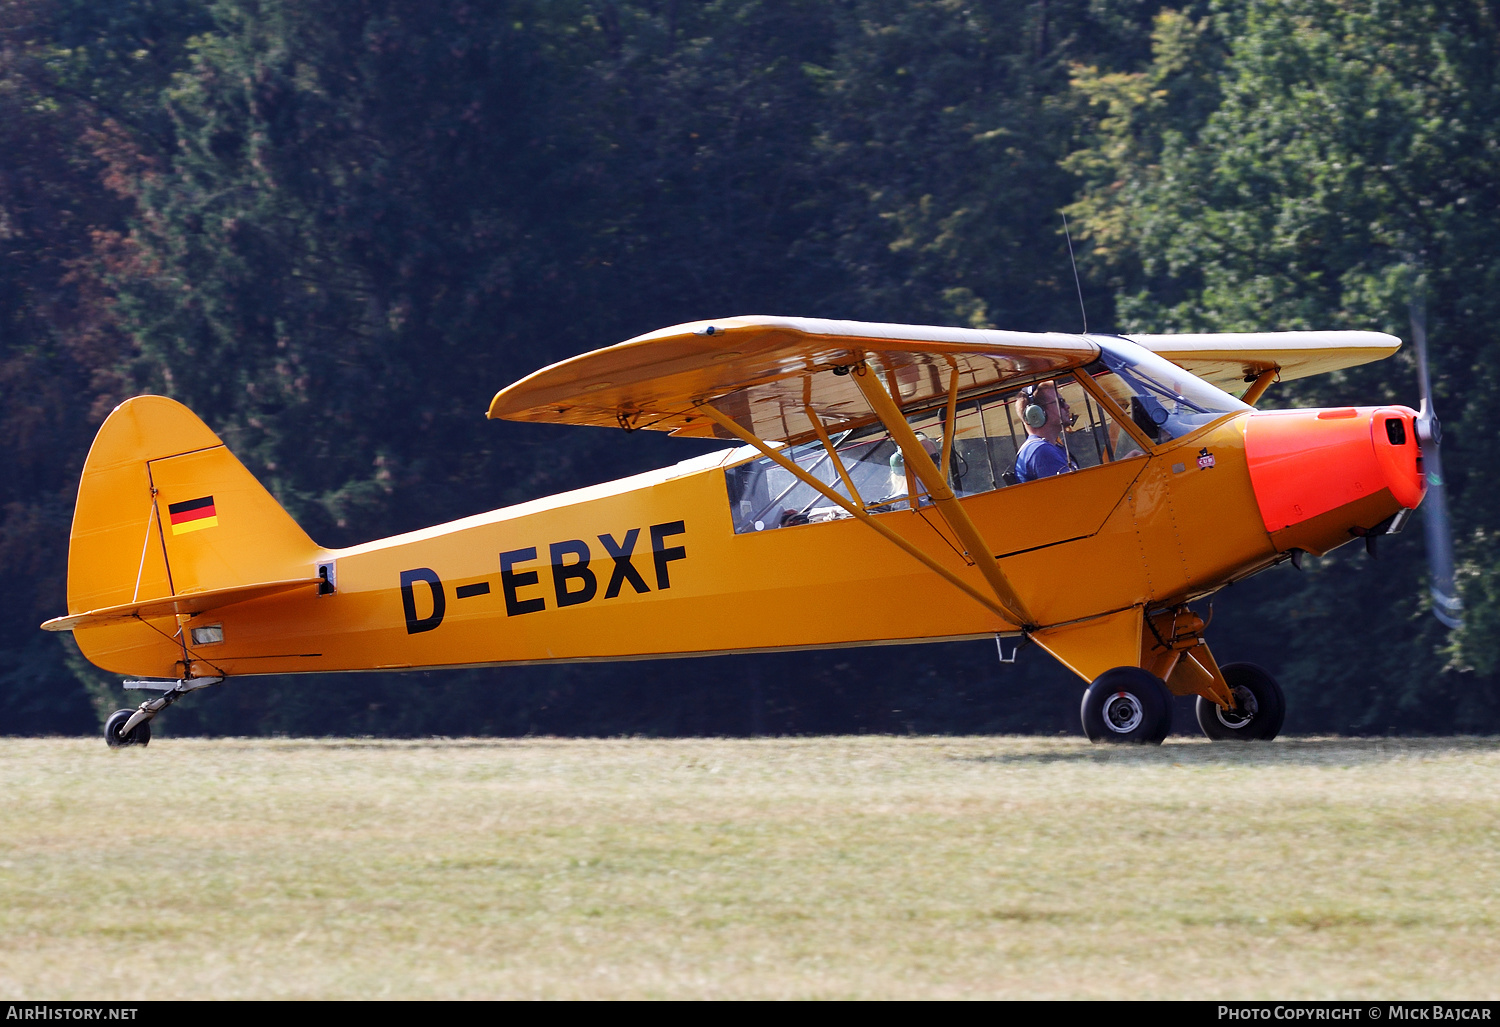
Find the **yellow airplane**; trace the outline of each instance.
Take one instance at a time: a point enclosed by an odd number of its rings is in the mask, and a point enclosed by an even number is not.
[[[1286,709],[1279,685],[1258,666],[1217,664],[1190,603],[1278,563],[1400,529],[1425,492],[1418,414],[1406,406],[1260,411],[1252,408],[1270,384],[1388,357],[1401,341],[1372,331],[1149,336],[1047,334],[756,316],[678,325],[551,365],[497,393],[489,417],[664,432],[739,444],[659,470],[336,551],[317,546],[199,418],[174,400],[146,395],[122,403],[102,425],[83,470],[70,543],[67,614],[42,626],[72,632],[88,660],[161,694],[108,719],[109,745],[147,744],[152,718],[187,692],[242,675],[630,659],[983,638],[1030,639],[1086,681],[1081,717],[1091,739],[1159,743],[1171,728],[1170,695],[1196,695],[1200,727],[1212,739],[1272,739]]]

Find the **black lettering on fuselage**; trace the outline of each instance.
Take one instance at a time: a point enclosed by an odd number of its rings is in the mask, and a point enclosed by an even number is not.
[[[611,534],[600,534],[598,538],[614,561],[614,567],[603,598],[609,599],[617,597],[620,593],[624,583],[628,581],[636,593],[646,593],[651,590],[631,562],[631,558],[640,532],[640,528],[632,528],[625,535],[623,542],[616,543]]]
[[[570,540],[551,544],[549,549],[557,607],[561,608],[586,603],[593,599],[597,592],[597,578],[589,568],[590,554],[589,546],[582,540]],[[569,581],[582,581],[582,587],[576,590],[569,590]],[[575,563],[565,564],[563,559],[567,554],[577,557]]]
[[[581,538],[549,543],[548,552],[556,607],[561,608],[586,604],[594,600],[599,594],[599,577],[591,565],[593,554],[589,544]],[[546,610],[544,596],[523,596],[521,590],[540,585],[539,570],[516,570],[515,566],[539,559],[537,547],[528,547],[500,553],[501,585],[508,617]],[[619,542],[611,533],[596,536],[614,562],[603,598],[613,599],[621,594],[627,582],[638,595],[653,591],[633,561],[633,557],[642,528],[630,528]],[[685,545],[667,545],[669,537],[685,534],[685,521],[679,520],[649,526],[657,591],[670,588],[669,563],[687,558]],[[462,599],[487,593],[488,585],[459,586],[457,594]],[[434,584],[437,606],[442,609],[441,585]],[[437,625],[435,621],[429,626],[417,630],[429,630]]]
[[[666,537],[685,533],[684,521],[679,520],[650,526],[650,533],[658,590],[664,590],[670,587],[668,567],[669,562],[686,558],[685,546],[666,547],[664,541]]]
[[[408,635],[433,630],[441,623],[445,612],[445,593],[441,581],[435,572],[424,567],[400,572],[400,584],[403,608]],[[421,581],[429,586],[432,600],[432,611],[428,617],[417,617],[414,583]]]
[[[539,584],[539,574],[535,570],[518,572],[512,570],[514,564],[536,560],[538,551],[533,547],[500,553],[501,579],[507,615],[511,616],[540,611],[545,608],[545,600],[541,597],[522,599],[518,596],[518,589]]]

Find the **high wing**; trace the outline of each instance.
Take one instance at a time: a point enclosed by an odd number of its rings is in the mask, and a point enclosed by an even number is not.
[[[808,408],[831,430],[875,420],[869,403],[850,376],[839,373],[872,357],[904,409],[942,403],[949,394],[953,370],[959,371],[959,395],[990,391],[1010,381],[1054,373],[1085,364],[1098,357],[1098,347],[1083,336],[762,316],[743,316],[674,326],[550,365],[497,393],[489,409],[490,418],[659,430],[679,435],[729,439],[734,437],[699,408],[710,401],[745,430],[762,439],[795,443],[815,436]]]
[[[905,419],[913,411],[946,403],[950,421],[958,400],[1086,365],[1100,356],[1099,346],[1087,336],[758,316],[746,316],[674,326],[551,365],[498,392],[489,409],[490,418],[659,430],[679,435],[735,439],[750,445],[1023,631],[1036,626],[982,536],[949,487],[946,473],[926,454]],[[859,505],[805,474],[772,447],[777,443],[799,443],[817,436],[838,466],[830,432],[880,420],[989,586],[993,599],[893,532]],[[1379,359],[1400,347],[1396,338],[1367,331],[1125,337],[1209,381],[1241,392],[1253,404],[1274,380],[1300,377]]]
[[[884,373],[894,369],[902,409],[942,402],[954,367],[960,371],[960,396],[991,390],[1010,382],[1086,364],[1099,354],[1087,336],[766,316],[741,316],[674,326],[550,365],[498,392],[489,409],[490,418],[659,430],[687,436],[733,438],[697,408],[710,400],[745,429],[763,439],[791,442],[812,438],[814,430],[805,410],[810,407],[830,429],[855,426],[873,419],[867,402],[846,375],[817,373],[855,365],[872,353]],[[1226,391],[1253,402],[1273,380],[1292,380],[1368,363],[1391,355],[1402,345],[1397,337],[1369,331],[1284,332],[1123,336]]]
[[[1236,396],[1247,392],[1263,374],[1284,382],[1376,361],[1392,355],[1401,345],[1400,338],[1382,333],[1366,331],[1299,331],[1289,332],[1158,335],[1124,335],[1129,340],[1164,357],[1193,374]]]

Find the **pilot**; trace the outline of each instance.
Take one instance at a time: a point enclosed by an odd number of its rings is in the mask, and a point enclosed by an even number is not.
[[[1076,415],[1071,413],[1068,403],[1051,381],[1023,388],[1020,399],[1021,418],[1026,427],[1027,437],[1018,451],[1014,466],[1014,475],[1019,484],[1077,469],[1062,441],[1063,430],[1076,422]]]

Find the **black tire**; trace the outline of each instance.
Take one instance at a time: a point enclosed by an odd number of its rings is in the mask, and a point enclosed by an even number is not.
[[[104,727],[104,734],[107,745],[111,748],[138,745],[143,747],[149,744],[151,738],[150,721],[140,723],[126,736],[120,735],[120,730],[133,714],[135,710],[119,710],[110,715]]]
[[[1201,696],[1196,701],[1195,713],[1200,727],[1206,736],[1212,740],[1269,741],[1277,737],[1283,725],[1286,707],[1284,694],[1275,679],[1261,667],[1248,663],[1225,664],[1221,670],[1241,709],[1248,712],[1248,717],[1237,712],[1227,713]]]
[[[1092,742],[1160,744],[1171,730],[1171,695],[1162,681],[1145,670],[1135,667],[1120,667],[1104,672],[1085,689],[1080,711],[1084,732]]]

